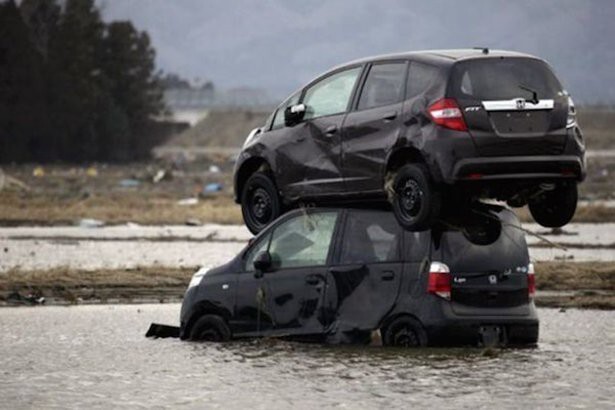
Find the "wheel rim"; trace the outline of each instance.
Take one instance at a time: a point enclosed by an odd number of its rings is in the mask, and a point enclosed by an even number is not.
[[[394,345],[402,347],[416,347],[420,344],[417,336],[413,329],[409,327],[405,326],[396,333],[394,337]]]
[[[249,206],[250,213],[254,223],[257,225],[266,225],[271,220],[272,212],[272,200],[270,195],[263,187],[257,187],[251,194]]]
[[[400,186],[398,198],[401,210],[404,215],[412,218],[417,216],[420,211],[423,204],[423,196],[424,194],[419,185],[414,179],[408,179]]]
[[[198,339],[196,340],[203,341],[208,341],[217,342],[222,340],[220,333],[215,329],[213,328],[206,328],[201,331],[198,335]]]

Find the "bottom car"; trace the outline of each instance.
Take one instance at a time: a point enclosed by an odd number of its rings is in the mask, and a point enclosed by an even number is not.
[[[538,320],[534,303],[534,273],[524,235],[513,212],[505,207],[485,206],[468,215],[462,215],[422,232],[409,232],[400,227],[392,212],[383,210],[320,208],[293,211],[284,215],[253,238],[244,250],[228,263],[215,269],[198,271],[193,277],[186,292],[181,311],[179,335],[181,339],[222,341],[232,338],[270,336],[331,343],[368,343],[374,330],[379,330],[384,345],[410,347],[432,345],[494,345],[498,344],[535,345],[538,339]]]

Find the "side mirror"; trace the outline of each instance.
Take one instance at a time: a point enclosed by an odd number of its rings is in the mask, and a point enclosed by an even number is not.
[[[272,267],[272,263],[271,256],[268,251],[263,251],[256,256],[253,263],[255,270],[255,277],[258,278],[262,277],[262,274]]]
[[[303,118],[305,114],[306,110],[306,106],[303,104],[297,104],[286,107],[284,114],[285,126],[292,126],[300,122]]]

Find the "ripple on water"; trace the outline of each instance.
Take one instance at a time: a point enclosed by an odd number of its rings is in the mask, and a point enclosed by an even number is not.
[[[537,349],[501,350],[489,355],[478,349],[425,349],[412,351],[371,347],[330,347],[266,340],[233,342],[224,345],[188,343],[170,339],[150,340],[142,337],[151,321],[173,323],[177,321],[179,305],[93,306],[2,309],[0,315],[0,392],[4,406],[11,408],[42,407],[74,408],[145,407],[160,406],[194,408],[271,408],[292,406],[296,408],[333,407],[362,408],[401,406],[492,407],[572,407],[613,408],[615,403],[611,397],[615,366],[615,312],[569,310],[564,313],[548,309],[541,309],[541,343]]]

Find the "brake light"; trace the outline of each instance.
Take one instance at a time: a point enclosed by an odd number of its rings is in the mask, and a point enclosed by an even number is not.
[[[535,264],[531,263],[528,266],[528,294],[530,298],[534,298],[536,290],[535,277],[534,265]]]
[[[428,108],[428,112],[434,123],[446,128],[459,131],[467,131],[467,127],[462,112],[455,99],[445,98],[437,101]]]
[[[432,293],[445,299],[450,300],[451,296],[451,275],[448,267],[446,264],[439,262],[431,262],[428,280],[428,293]]]

